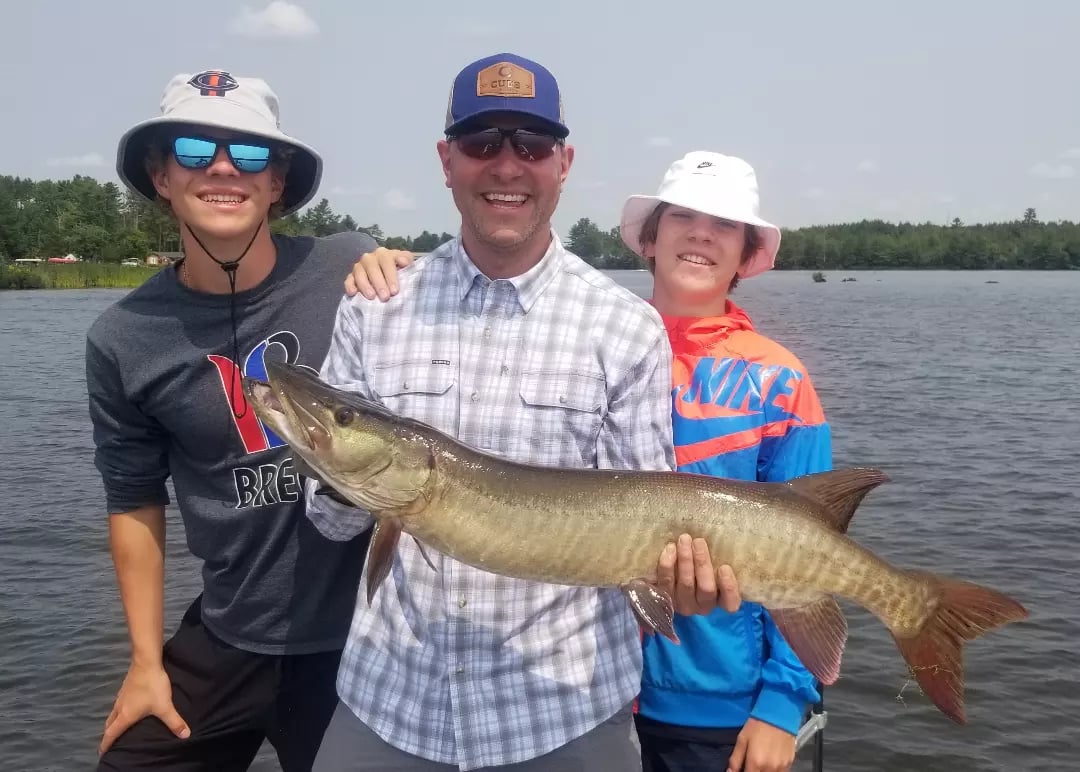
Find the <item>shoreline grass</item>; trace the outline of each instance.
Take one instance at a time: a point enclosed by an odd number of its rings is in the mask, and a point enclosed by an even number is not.
[[[93,289],[137,288],[162,268],[154,266],[123,266],[116,264],[90,263],[40,264],[22,265],[0,264],[0,290],[39,289]]]

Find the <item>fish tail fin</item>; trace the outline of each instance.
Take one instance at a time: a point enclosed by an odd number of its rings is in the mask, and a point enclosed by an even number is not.
[[[1001,625],[1025,619],[1028,615],[1027,610],[1014,600],[995,590],[968,582],[915,572],[938,589],[938,598],[931,616],[915,635],[905,636],[893,631],[894,640],[923,692],[945,715],[958,724],[966,724],[962,645]]]

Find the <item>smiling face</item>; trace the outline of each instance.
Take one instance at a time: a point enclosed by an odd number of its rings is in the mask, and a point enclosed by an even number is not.
[[[550,240],[550,221],[558,202],[573,159],[573,147],[558,143],[549,157],[531,160],[513,148],[511,141],[504,139],[500,150],[488,160],[473,158],[463,152],[457,140],[441,140],[437,146],[447,185],[462,216],[462,231],[465,248],[472,259],[494,278],[496,274],[516,275],[525,264],[525,270],[541,258]],[[493,114],[471,130],[490,128],[545,130],[529,124],[526,119],[510,114]]]
[[[648,218],[655,223],[655,236],[651,233],[652,223],[647,221],[642,233],[644,255],[651,263],[654,275],[653,303],[661,313],[674,316],[717,316],[724,313],[728,294],[737,279],[740,268],[756,251],[758,239],[752,226],[678,206],[661,204],[658,208],[659,215]]]
[[[256,173],[242,172],[236,169],[224,148],[219,148],[208,166],[198,169],[188,169],[179,164],[170,149],[162,155],[151,159],[150,174],[159,197],[167,201],[177,219],[195,230],[219,240],[228,240],[249,237],[259,224],[268,218],[271,206],[280,199],[284,188],[284,171],[279,163],[272,163],[263,171]],[[242,142],[251,139],[228,131],[200,128],[196,133],[209,138]]]

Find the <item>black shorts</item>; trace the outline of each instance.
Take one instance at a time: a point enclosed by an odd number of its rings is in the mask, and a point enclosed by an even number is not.
[[[641,751],[643,772],[725,772],[740,730],[736,728],[715,729],[678,726],[655,721],[635,713],[635,720]]]
[[[175,635],[164,645],[164,667],[172,683],[174,707],[191,729],[191,737],[180,740],[156,716],[141,720],[124,733],[99,760],[98,772],[125,772],[141,770],[180,772],[239,772],[248,768],[265,739],[275,748],[283,772],[308,772],[337,702],[335,682],[341,651],[304,655],[264,655],[242,651],[216,638],[201,622],[201,597],[188,609]]]

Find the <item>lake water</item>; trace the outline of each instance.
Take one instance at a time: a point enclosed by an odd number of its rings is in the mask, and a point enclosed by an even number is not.
[[[851,629],[840,681],[825,694],[831,720],[826,732],[825,767],[830,772],[865,770],[965,772],[1076,768],[1080,736],[1080,416],[1080,273],[831,272],[825,284],[813,283],[806,272],[775,272],[747,281],[736,294],[761,330],[791,348],[809,367],[835,433],[835,465],[874,465],[887,471],[892,481],[869,495],[853,522],[849,535],[898,565],[937,570],[1006,590],[1029,608],[1031,620],[1000,629],[966,647],[968,727],[953,725],[918,695],[886,630],[863,610],[846,604]],[[25,772],[92,769],[102,726],[127,664],[127,638],[109,555],[101,483],[94,469],[83,372],[83,336],[94,317],[123,291],[0,292],[0,600],[0,743],[5,768]],[[167,540],[167,634],[198,590],[198,568],[185,551],[182,528],[173,510]],[[643,272],[625,272],[616,277],[642,295],[649,292],[650,276]],[[252,767],[261,772],[278,769],[269,750]]]

